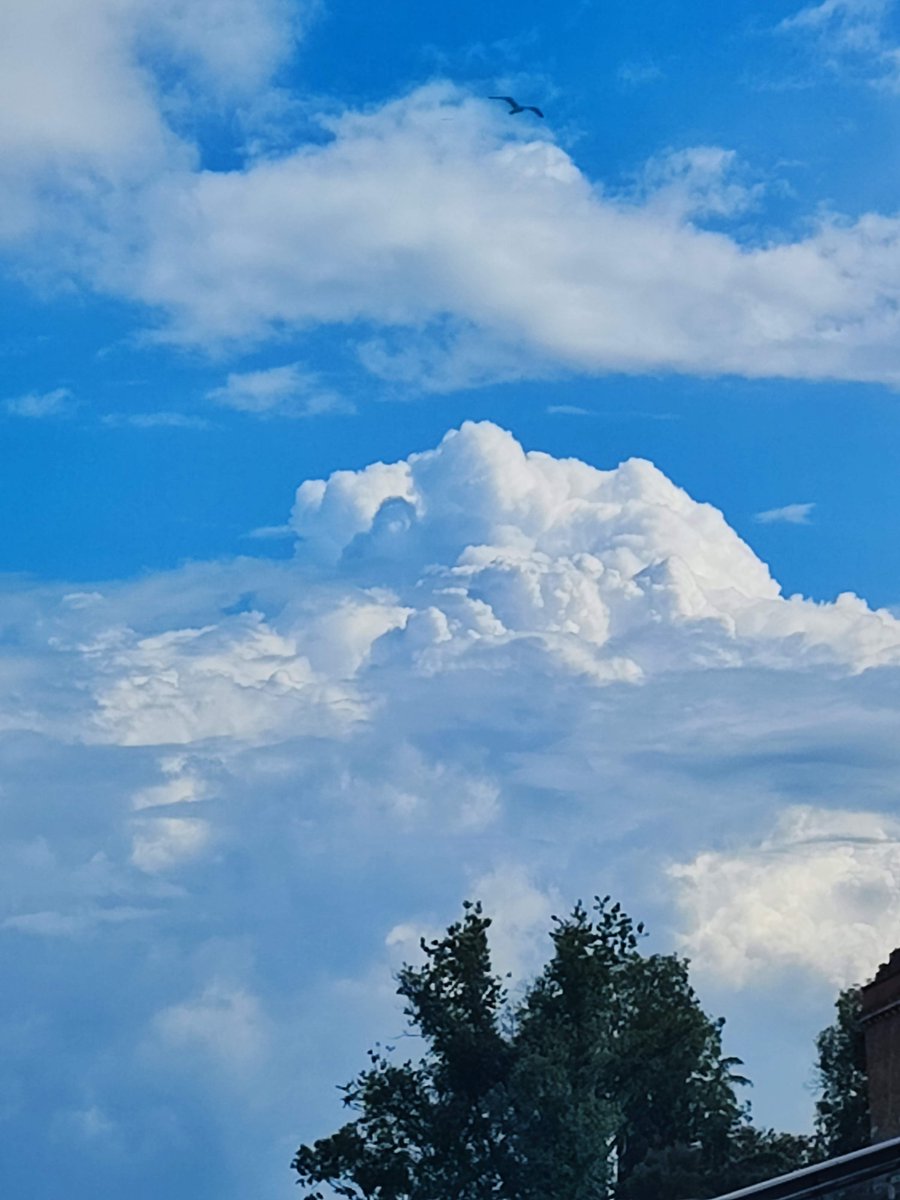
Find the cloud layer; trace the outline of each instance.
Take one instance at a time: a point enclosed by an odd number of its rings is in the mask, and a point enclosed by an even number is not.
[[[871,214],[849,223],[822,217],[803,240],[743,246],[726,232],[703,227],[709,215],[728,215],[746,199],[746,190],[730,177],[733,156],[715,150],[684,153],[649,172],[647,188],[631,196],[610,195],[582,174],[573,160],[551,141],[512,136],[497,114],[446,85],[432,85],[370,113],[349,113],[328,122],[328,142],[235,172],[177,175],[149,193],[136,251],[125,259],[106,253],[105,284],[170,314],[173,334],[195,340],[262,338],[283,326],[356,322],[421,331],[418,344],[397,343],[390,334],[365,342],[364,363],[381,375],[440,390],[485,377],[535,373],[565,367],[591,372],[656,370],[897,381],[895,310],[900,280],[900,225],[895,217]]]
[[[393,1041],[401,1026],[388,971],[414,950],[417,931],[440,929],[468,895],[501,909],[496,942],[500,964],[527,973],[545,954],[546,915],[580,896],[611,890],[654,927],[659,944],[688,947],[708,986],[768,987],[774,1004],[806,978],[819,998],[807,1021],[824,1024],[835,984],[869,973],[891,947],[897,874],[896,783],[900,622],[849,595],[827,605],[783,596],[765,566],[710,505],[698,504],[645,460],[606,470],[524,449],[496,425],[466,425],[409,459],[300,484],[292,516],[296,560],[194,564],[174,573],[82,590],[9,584],[0,595],[0,757],[4,781],[0,942],[14,985],[0,1012],[2,1136],[11,1138],[33,1195],[55,1195],[56,1174],[20,1149],[36,1115],[73,1168],[74,1194],[103,1185],[148,1197],[191,1175],[198,1145],[210,1147],[196,1196],[288,1195],[292,1145],[332,1123],[331,1086],[353,1072],[371,1040]],[[39,1063],[55,1064],[49,1089]]]
[[[361,365],[395,384],[440,391],[492,379],[540,376],[564,369],[586,372],[671,371],[898,382],[897,315],[900,290],[900,222],[895,214],[816,215],[802,236],[734,233],[765,192],[727,147],[683,147],[653,158],[633,188],[614,190],[587,175],[547,132],[512,124],[498,108],[447,83],[433,83],[367,110],[319,113],[311,139],[285,153],[257,144],[230,170],[203,165],[204,125],[228,113],[249,129],[268,103],[278,103],[274,82],[299,33],[295,7],[278,0],[231,0],[209,21],[206,7],[172,0],[162,6],[92,0],[75,8],[65,0],[16,1],[0,17],[0,75],[6,80],[0,134],[6,203],[0,229],[15,266],[57,283],[61,276],[139,304],[166,337],[207,346],[243,347],[320,325],[349,326]],[[252,403],[261,393],[225,387],[223,402]],[[802,17],[817,26],[826,4]]]

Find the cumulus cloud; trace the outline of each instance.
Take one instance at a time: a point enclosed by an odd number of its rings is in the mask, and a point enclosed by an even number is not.
[[[810,515],[815,506],[812,502],[790,504],[780,507],[762,511],[755,514],[755,520],[760,523],[767,524],[777,523],[798,524],[805,525],[810,524]]]
[[[646,460],[604,469],[523,448],[494,424],[466,424],[429,451],[299,484],[291,517],[295,558],[190,564],[170,573],[76,587],[7,580],[0,591],[0,870],[4,879],[0,943],[17,967],[0,1011],[0,1090],[22,1098],[0,1135],[22,1143],[29,1113],[40,1112],[72,1153],[73,1113],[117,1112],[116,1142],[126,1147],[115,1193],[144,1177],[162,1194],[164,1172],[180,1165],[178,1129],[215,1148],[207,1184],[224,1197],[247,1195],[265,1162],[280,1179],[299,1133],[323,1132],[340,1116],[332,1085],[353,1075],[371,1041],[393,1042],[404,1022],[391,997],[390,968],[414,953],[417,932],[443,929],[464,898],[481,898],[493,916],[498,965],[526,976],[545,954],[548,917],[580,896],[612,891],[669,946],[680,929],[708,977],[756,978],[761,958],[828,980],[842,979],[890,950],[896,860],[896,777],[900,622],[851,595],[823,605],[783,595],[766,566],[711,505],[698,503]],[[58,1184],[33,1157],[34,1195],[52,1197]],[[34,1064],[53,1063],[53,1087]],[[28,1071],[11,1051],[28,1046]],[[812,1030],[828,1020],[828,996]]]
[[[495,972],[512,980],[510,987],[513,991],[538,972],[548,956],[549,937],[554,911],[570,904],[570,897],[563,897],[553,885],[545,890],[538,886],[525,867],[516,862],[503,862],[487,872],[470,880],[467,891],[469,897],[480,902],[491,921],[489,936],[492,965]],[[435,922],[411,918],[392,926],[384,940],[394,964],[422,961],[421,941],[439,938],[447,927]]]
[[[553,142],[515,134],[485,105],[446,85],[431,85],[379,109],[328,119],[329,141],[236,171],[173,175],[146,194],[141,230],[124,262],[112,242],[98,258],[106,285],[169,313],[171,335],[192,339],[260,339],[285,326],[351,322],[417,331],[413,347],[363,338],[364,363],[375,372],[434,390],[565,367],[589,372],[657,369],[895,382],[900,373],[895,332],[900,225],[894,216],[866,215],[851,223],[823,216],[801,240],[746,246],[727,233],[703,228],[706,217],[724,218],[751,204],[756,189],[739,179],[731,152],[705,147],[683,150],[655,164],[637,195],[613,196],[599,187]],[[406,176],[416,183],[398,192],[395,181]]]
[[[698,967],[714,972],[725,983],[739,989],[776,971],[804,970],[819,974],[836,987],[868,981],[896,941],[900,918],[900,821],[886,813],[825,810],[799,805],[781,814],[773,831],[756,845],[730,851],[700,853],[693,861],[670,869],[680,888],[680,902],[686,926],[683,945]]]
[[[298,488],[292,521],[304,554],[362,577],[414,570],[418,612],[406,624],[439,658],[455,653],[464,630],[463,646],[543,634],[562,656],[570,652],[583,668],[635,678],[680,661],[674,646],[680,632],[693,639],[689,657],[720,665],[776,660],[790,642],[789,656],[832,657],[857,670],[900,656],[900,625],[885,611],[874,613],[852,596],[821,606],[797,597],[785,599],[765,566],[710,505],[697,504],[647,461],[632,459],[613,471],[601,471],[574,460],[560,461],[539,452],[525,453],[509,434],[490,424],[469,424],[447,435],[439,447],[394,464],[376,464],[359,472],[336,472],[328,481],[307,481]],[[670,634],[663,648],[653,633],[662,621]]]
[[[97,677],[109,679],[99,687],[95,736],[129,744],[182,744],[209,738],[237,736],[247,738],[285,728],[300,729],[305,721],[331,725],[350,719],[356,708],[353,695],[339,683],[316,674],[293,635],[279,634],[256,612],[219,625],[175,630],[151,637],[117,636],[112,643],[85,647],[101,668]]]
[[[651,370],[898,382],[900,222],[895,214],[867,213],[853,220],[820,213],[809,220],[806,234],[748,241],[728,229],[761,199],[760,185],[726,146],[679,147],[651,160],[635,186],[617,193],[586,175],[549,134],[515,126],[487,102],[446,83],[434,83],[368,110],[319,115],[322,136],[284,153],[252,156],[234,169],[201,169],[202,154],[165,81],[148,70],[157,44],[190,94],[214,95],[216,87],[261,88],[291,42],[290,7],[277,0],[230,0],[210,39],[205,6],[94,1],[76,10],[64,0],[7,6],[0,34],[8,83],[0,146],[13,174],[3,219],[10,237],[42,233],[19,247],[32,270],[78,277],[91,286],[137,303],[159,318],[158,336],[209,346],[247,346],[315,325],[349,325],[364,368],[406,388],[442,391],[498,379],[548,376],[561,370],[638,372]],[[248,411],[273,410],[289,401],[306,412],[332,393],[291,363],[266,380],[247,373],[224,384],[214,398]]]

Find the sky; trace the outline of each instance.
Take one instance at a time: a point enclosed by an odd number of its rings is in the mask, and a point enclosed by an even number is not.
[[[0,573],[0,1152],[11,1195],[86,1197],[287,1200],[292,1152],[342,1119],[336,1088],[365,1063],[365,1048],[403,1032],[392,974],[475,897],[493,914],[496,966],[525,981],[545,960],[550,913],[608,891],[651,928],[651,948],[687,954],[703,1005],[726,1018],[726,1046],[745,1060],[756,1120],[798,1132],[811,1127],[813,1043],[841,987],[870,977],[900,939],[900,559],[896,554],[900,477],[900,8],[891,0],[763,0],[746,12],[703,0],[427,5],[406,0],[8,0],[0,12],[0,435],[2,439]],[[544,112],[508,113],[504,94]]]

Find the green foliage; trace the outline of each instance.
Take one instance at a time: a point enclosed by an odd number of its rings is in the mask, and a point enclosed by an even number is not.
[[[506,997],[499,980],[491,972],[486,932],[490,923],[478,905],[467,905],[463,920],[452,925],[444,938],[422,945],[427,961],[423,968],[404,967],[399,976],[398,993],[405,998],[405,1014],[429,1046],[421,1061],[394,1065],[378,1052],[370,1052],[370,1066],[345,1088],[344,1103],[359,1114],[334,1135],[299,1149],[292,1165],[305,1186],[314,1188],[325,1182],[341,1196],[399,1200],[403,1198],[481,1200],[507,1193],[507,1180],[515,1165],[504,1135],[505,1088],[512,1068],[512,1047],[499,1028]],[[317,1197],[323,1193],[312,1189],[307,1195]]]
[[[864,1034],[860,1020],[861,994],[859,987],[850,987],[841,992],[835,1004],[837,1015],[833,1024],[821,1032],[816,1040],[820,1097],[816,1105],[816,1134],[824,1157],[841,1155],[869,1145],[870,1129]]]
[[[567,919],[554,918],[551,959],[517,1004],[510,1004],[500,980],[492,973],[487,937],[490,920],[472,903],[442,939],[422,943],[426,963],[420,967],[403,967],[397,984],[409,1020],[425,1041],[425,1055],[398,1065],[372,1051],[368,1068],[343,1090],[354,1117],[336,1133],[298,1150],[293,1165],[309,1199],[323,1197],[322,1185],[352,1200],[671,1200],[714,1195],[799,1165],[807,1151],[804,1140],[752,1129],[736,1096],[738,1060],[725,1057],[721,1045],[722,1022],[705,1015],[689,982],[687,963],[675,955],[641,955],[638,944],[644,930],[607,898],[597,900],[592,915],[579,903]]]
[[[759,1129],[744,1121],[730,1132],[726,1153],[716,1154],[712,1162],[701,1145],[687,1145],[683,1142],[650,1152],[630,1179],[616,1190],[616,1197],[624,1200],[636,1197],[664,1200],[685,1197],[700,1198],[716,1196],[776,1177],[809,1164],[814,1160],[812,1138]]]

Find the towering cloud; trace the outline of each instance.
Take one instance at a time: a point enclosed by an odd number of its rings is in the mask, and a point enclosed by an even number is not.
[[[826,605],[783,596],[766,567],[712,506],[695,501],[648,462],[635,459],[608,470],[523,449],[510,434],[491,424],[465,424],[430,451],[299,485],[290,522],[297,541],[294,561],[193,564],[173,573],[81,590],[17,587],[1,595],[4,630],[0,716],[4,894],[0,940],[18,965],[0,1031],[29,1027],[33,1055],[66,1077],[64,1089],[22,1077],[7,1055],[0,1080],[15,1101],[0,1140],[37,1109],[81,1162],[88,1136],[120,1191],[140,1174],[161,1190],[185,1120],[217,1149],[209,1186],[238,1198],[299,1128],[314,1127],[332,1084],[352,1070],[367,1041],[393,1036],[401,1018],[392,1004],[389,967],[414,948],[416,930],[441,928],[467,894],[508,909],[497,924],[500,961],[523,971],[541,960],[547,910],[599,890],[615,892],[670,945],[683,938],[708,979],[758,985],[767,961],[772,988],[797,971],[827,991],[883,953],[886,890],[897,880],[895,797],[900,621],[848,595]]]

